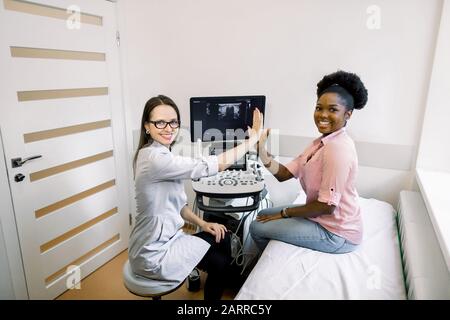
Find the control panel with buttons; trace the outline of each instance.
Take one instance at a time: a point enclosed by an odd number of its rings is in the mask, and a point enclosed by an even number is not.
[[[223,171],[214,176],[202,178],[197,181],[192,181],[192,186],[194,191],[202,193],[215,194],[230,195],[234,194],[239,195],[252,194],[264,190],[264,183],[262,175],[259,170],[249,170],[245,171],[241,170],[226,170],[228,171]]]

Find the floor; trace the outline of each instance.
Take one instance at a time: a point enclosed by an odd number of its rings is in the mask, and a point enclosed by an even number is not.
[[[80,289],[70,289],[55,299],[60,300],[116,300],[149,299],[137,296],[128,291],[124,286],[122,280],[122,268],[127,259],[127,251],[125,250],[117,256],[104,265],[87,277],[81,281]],[[203,287],[206,277],[206,273],[201,273],[201,289],[196,292],[191,292],[187,290],[186,282],[179,289],[163,297],[162,300],[203,300]],[[224,300],[232,300],[238,292],[227,288],[222,298]]]

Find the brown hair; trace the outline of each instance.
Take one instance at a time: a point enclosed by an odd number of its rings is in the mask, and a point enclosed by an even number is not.
[[[133,162],[133,168],[135,172],[137,158],[139,151],[145,146],[154,142],[150,135],[146,133],[145,124],[149,122],[151,113],[153,109],[161,105],[168,105],[172,107],[175,111],[177,115],[177,119],[180,123],[180,115],[178,107],[172,99],[166,96],[162,95],[158,95],[149,99],[146,103],[144,108],[141,122],[140,133],[140,137],[138,147],[135,154]],[[176,142],[174,141],[171,146]]]

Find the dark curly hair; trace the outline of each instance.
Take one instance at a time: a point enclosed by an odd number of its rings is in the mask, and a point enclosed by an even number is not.
[[[345,102],[347,109],[351,110],[354,109],[362,109],[366,105],[368,98],[368,92],[358,75],[340,70],[325,76],[317,83],[317,98],[319,99],[324,93],[333,92],[338,94]]]

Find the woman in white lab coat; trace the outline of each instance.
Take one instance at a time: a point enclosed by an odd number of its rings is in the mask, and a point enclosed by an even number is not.
[[[129,250],[129,259],[132,270],[135,274],[157,280],[180,282],[184,280],[196,266],[208,273],[204,290],[205,300],[216,300],[221,298],[231,263],[229,236],[225,226],[221,224],[204,221],[187,206],[187,199],[184,189],[183,180],[215,175],[219,171],[225,170],[257,143],[262,129],[262,114],[256,109],[253,115],[253,124],[249,131],[249,139],[235,148],[216,156],[211,156],[199,159],[174,155],[171,150],[180,125],[180,113],[175,103],[168,97],[160,95],[150,99],[146,104],[142,115],[140,141],[134,161],[137,210],[135,225],[130,235]],[[181,230],[186,220],[197,225],[204,231],[194,235],[187,234]]]

